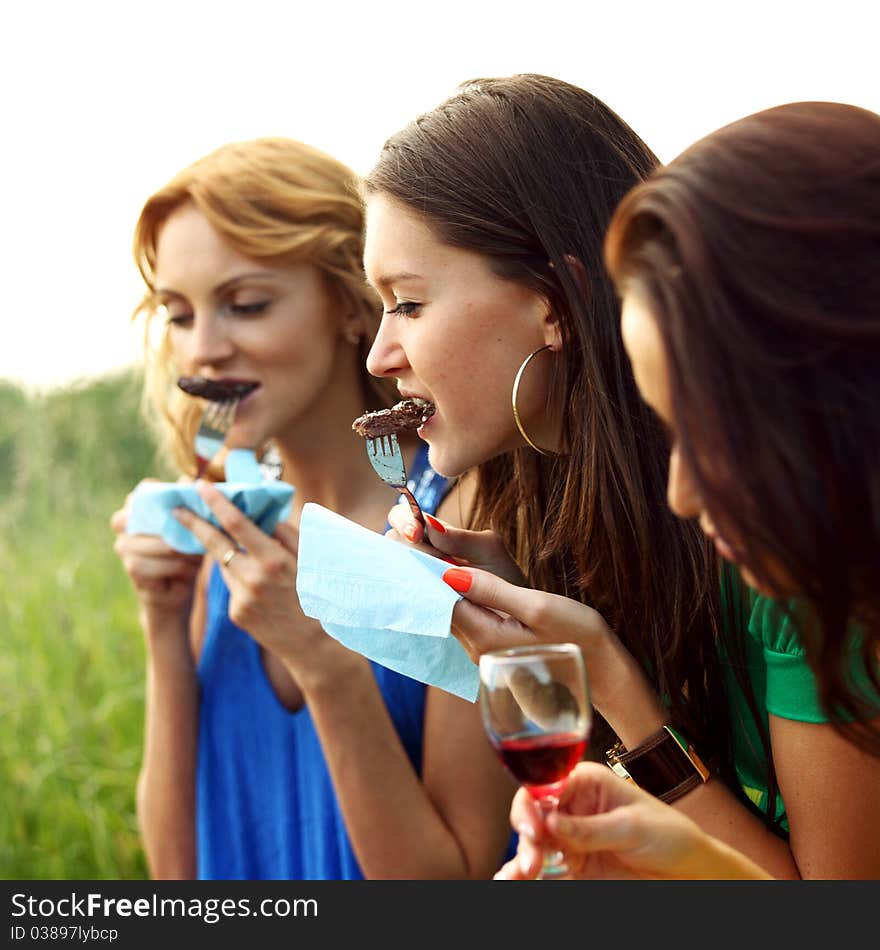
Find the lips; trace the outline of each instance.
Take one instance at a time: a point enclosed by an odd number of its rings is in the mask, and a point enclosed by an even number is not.
[[[217,380],[202,376],[186,376],[178,378],[177,386],[187,394],[213,401],[220,402],[238,398],[241,399],[259,387],[258,382],[230,379]]]

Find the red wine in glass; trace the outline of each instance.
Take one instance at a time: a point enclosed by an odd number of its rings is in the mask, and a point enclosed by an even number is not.
[[[581,651],[574,643],[529,645],[488,652],[480,656],[480,703],[487,736],[498,757],[515,779],[531,794],[545,818],[555,810],[569,774],[583,757],[590,733],[591,711],[587,679]],[[545,849],[540,879],[554,879],[569,873],[563,855],[551,842]]]
[[[525,734],[507,737],[493,744],[500,759],[518,782],[526,787],[536,799],[541,799],[558,792],[563,781],[578,762],[582,760],[587,746],[587,738],[581,733],[540,734]]]

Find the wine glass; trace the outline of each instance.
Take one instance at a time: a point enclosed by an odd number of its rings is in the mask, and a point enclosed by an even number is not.
[[[569,773],[583,757],[589,737],[592,715],[586,672],[581,650],[575,643],[523,646],[488,652],[479,657],[480,702],[484,726],[490,742],[507,770],[531,793],[545,817],[555,810]],[[540,879],[553,879],[569,873],[562,852],[555,849],[545,849]]]

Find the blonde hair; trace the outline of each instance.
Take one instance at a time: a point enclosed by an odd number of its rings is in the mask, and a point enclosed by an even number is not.
[[[365,333],[360,343],[365,403],[370,409],[389,404],[394,395],[388,386],[366,374],[366,356],[379,322],[382,307],[366,282],[362,270],[364,217],[356,173],[329,155],[296,140],[274,137],[226,144],[182,170],[145,202],[136,224],[133,245],[134,259],[148,289],[133,312],[133,318],[144,318],[145,381],[143,413],[158,432],[163,448],[180,472],[192,475],[197,471],[192,444],[202,406],[178,390],[179,368],[173,364],[166,326],[155,333],[160,306],[155,287],[156,246],[161,228],[174,211],[191,202],[234,249],[249,258],[278,266],[313,265],[326,277],[329,286],[362,317]]]

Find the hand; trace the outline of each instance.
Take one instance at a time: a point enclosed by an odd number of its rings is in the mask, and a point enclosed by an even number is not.
[[[438,552],[453,564],[464,564],[486,570],[514,584],[525,584],[525,578],[497,535],[491,530],[473,531],[453,526],[430,515],[425,516],[428,523],[428,537],[424,539],[422,526],[415,520],[408,505],[400,504],[389,511],[388,520],[392,527],[385,535],[396,541],[418,547],[425,552],[436,556]]]
[[[287,522],[278,524],[272,538],[264,532],[208,482],[197,481],[197,490],[222,525],[222,531],[186,508],[175,509],[174,516],[203,543],[208,553],[218,562],[230,592],[229,617],[263,646],[282,660],[299,679],[300,671],[296,669],[306,663],[313,664],[326,655],[339,651],[349,652],[324,632],[319,623],[303,614],[296,591],[298,530]],[[237,548],[238,552],[229,560],[228,553]]]
[[[520,833],[517,856],[502,867],[494,877],[499,880],[536,879],[541,867],[541,843],[550,840],[563,851],[573,879],[672,879],[769,878],[763,870],[745,857],[704,832],[698,825],[682,813],[614,774],[608,767],[595,763],[580,763],[571,774],[561,796],[559,808],[544,821],[529,792],[520,788],[511,806],[511,823]]]
[[[129,493],[122,508],[113,513],[110,520],[111,527],[117,535],[114,548],[131,580],[142,609],[152,615],[188,616],[192,606],[196,578],[202,562],[202,555],[187,555],[175,550],[159,537],[150,535],[132,535],[125,533],[129,516],[131,495]]]
[[[622,669],[638,670],[637,665],[598,612],[591,607],[566,597],[511,584],[485,571],[461,567],[451,568],[444,573],[443,580],[464,596],[454,607],[451,630],[474,662],[478,664],[480,655],[491,650],[535,643],[575,642],[581,647],[590,680],[592,702],[601,712],[604,700],[619,684]]]

